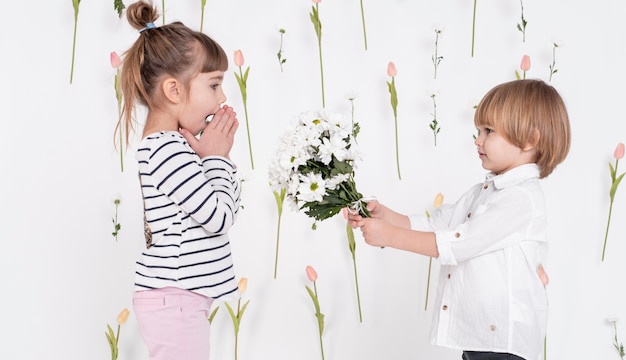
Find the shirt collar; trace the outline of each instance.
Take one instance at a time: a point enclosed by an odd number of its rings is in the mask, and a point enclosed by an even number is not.
[[[504,174],[498,175],[492,172],[488,173],[485,178],[485,182],[488,183],[492,182],[496,189],[500,189],[516,185],[529,179],[538,178],[540,173],[539,168],[535,163],[521,165],[506,172]]]

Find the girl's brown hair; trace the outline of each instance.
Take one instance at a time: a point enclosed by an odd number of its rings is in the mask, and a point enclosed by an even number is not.
[[[502,134],[504,138],[521,149],[533,144],[536,151],[536,163],[540,169],[540,178],[544,178],[551,174],[555,167],[565,160],[570,148],[571,134],[568,115],[564,101],[557,91],[550,85],[541,80],[523,79],[500,84],[491,89],[480,102],[475,112],[474,121],[475,125],[491,127]]]
[[[135,130],[133,118],[136,103],[146,106],[150,110],[158,107],[164,99],[162,94],[159,90],[159,84],[167,77],[173,77],[181,81],[184,87],[188,90],[190,81],[196,74],[217,71],[226,71],[228,67],[228,58],[222,47],[216,42],[204,33],[192,30],[180,22],[174,22],[170,24],[161,26],[155,26],[155,21],[159,18],[159,13],[149,0],[140,0],[129,5],[126,10],[126,16],[130,25],[139,31],[139,37],[129,49],[123,54],[120,75],[120,84],[123,97],[123,106],[115,132],[124,130],[125,140],[128,145],[130,132]]]

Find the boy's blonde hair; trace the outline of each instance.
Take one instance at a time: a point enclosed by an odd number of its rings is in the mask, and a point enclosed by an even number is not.
[[[480,102],[475,113],[474,120],[475,126],[487,126],[493,128],[512,144],[522,149],[532,144],[536,152],[535,163],[540,167],[540,178],[544,178],[551,174],[555,167],[565,159],[569,151],[571,138],[568,114],[563,100],[557,91],[550,85],[541,80],[523,79],[504,83],[496,86],[489,91]]]

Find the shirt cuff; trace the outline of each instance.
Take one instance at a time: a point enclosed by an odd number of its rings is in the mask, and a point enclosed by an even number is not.
[[[438,250],[439,255],[438,260],[441,265],[457,265],[457,261],[452,248],[453,243],[464,240],[465,227],[466,226],[462,225],[451,231],[445,230],[435,231],[436,242]]]

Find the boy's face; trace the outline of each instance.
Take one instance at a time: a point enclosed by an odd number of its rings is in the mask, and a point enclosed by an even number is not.
[[[502,174],[509,170],[521,165],[534,162],[535,154],[534,148],[530,146],[525,149],[522,149],[512,144],[507,140],[493,128],[488,126],[478,126],[479,134],[475,141],[477,148],[479,157],[482,163],[483,168],[496,174]]]

